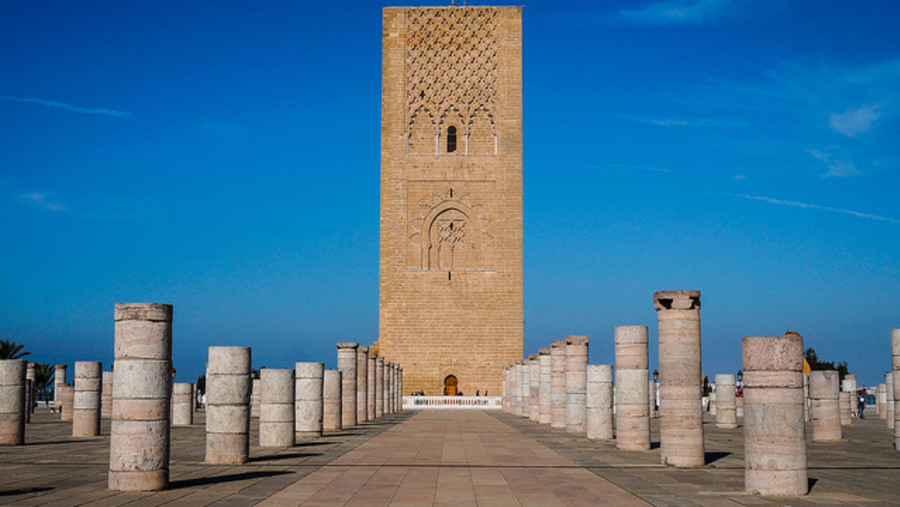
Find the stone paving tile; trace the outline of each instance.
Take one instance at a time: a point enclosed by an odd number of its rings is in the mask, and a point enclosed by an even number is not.
[[[658,434],[658,419],[653,421],[651,439],[657,444],[648,452],[617,451],[614,442],[592,441],[523,418],[500,412],[490,412],[493,416],[600,476],[653,504],[677,506],[688,505],[856,505],[863,504],[900,505],[900,453],[892,449],[892,434],[883,421],[873,417],[853,421],[852,425],[843,427],[845,440],[834,443],[808,442],[809,477],[812,487],[809,496],[791,499],[762,497],[743,493],[743,427],[729,430],[716,428],[713,417],[705,416],[704,425],[707,465],[699,468],[675,469],[659,465]]]

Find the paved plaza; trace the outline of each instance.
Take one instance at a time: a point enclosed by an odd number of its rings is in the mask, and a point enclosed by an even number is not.
[[[435,410],[394,414],[344,431],[326,432],[326,436],[289,449],[259,449],[255,418],[251,434],[251,462],[240,466],[203,464],[205,438],[202,411],[194,427],[172,428],[171,489],[152,493],[121,493],[107,490],[109,422],[104,419],[101,438],[71,438],[71,423],[59,422],[57,416],[40,410],[28,426],[27,446],[0,448],[0,503],[18,505],[347,505],[819,505],[900,504],[900,455],[891,449],[891,433],[876,415],[844,428],[845,440],[839,443],[809,443],[809,475],[812,488],[808,497],[787,500],[771,499],[743,493],[743,429],[722,430],[706,417],[707,466],[694,469],[676,469],[660,466],[658,446],[647,452],[617,451],[611,442],[593,442],[499,411]],[[658,442],[658,429],[654,424],[654,442]]]

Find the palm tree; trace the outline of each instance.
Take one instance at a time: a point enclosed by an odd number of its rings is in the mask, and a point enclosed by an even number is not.
[[[42,399],[45,397],[51,382],[54,376],[55,370],[49,363],[35,363],[35,382],[34,387]]]
[[[22,351],[25,345],[6,340],[0,340],[0,359],[18,359],[31,353],[27,351]]]

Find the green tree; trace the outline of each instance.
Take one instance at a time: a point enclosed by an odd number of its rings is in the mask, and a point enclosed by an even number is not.
[[[53,378],[56,370],[48,363],[35,363],[35,382],[34,386],[36,390],[41,397],[45,397],[49,389],[51,381]]]
[[[807,362],[812,370],[838,370],[840,380],[844,379],[848,372],[848,363],[845,361],[837,362],[820,360],[817,355],[814,349],[810,347],[805,350],[805,357]]]
[[[0,359],[18,359],[31,354],[27,351],[23,351],[24,345],[7,340],[0,340]]]

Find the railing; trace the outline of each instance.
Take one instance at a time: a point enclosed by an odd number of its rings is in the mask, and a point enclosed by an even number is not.
[[[501,396],[403,396],[403,410],[430,409],[464,409],[487,410],[502,409]]]

